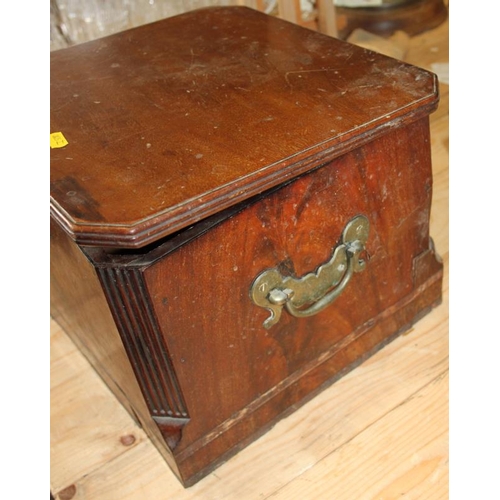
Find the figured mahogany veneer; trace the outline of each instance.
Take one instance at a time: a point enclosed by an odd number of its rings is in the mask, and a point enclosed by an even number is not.
[[[375,352],[440,302],[442,269],[428,234],[432,187],[428,115],[437,105],[436,78],[431,73],[245,8],[216,8],[200,10],[52,54],[52,131],[62,131],[70,144],[51,151],[51,311],[129,411],[139,420],[184,486],[193,484],[294,409]],[[285,276],[302,277],[329,260],[347,222],[361,213],[371,222],[365,252],[366,270],[354,276],[336,302],[314,316],[299,319],[285,312],[271,329],[262,327],[269,311],[257,306],[250,298],[252,283],[263,270],[276,268]]]

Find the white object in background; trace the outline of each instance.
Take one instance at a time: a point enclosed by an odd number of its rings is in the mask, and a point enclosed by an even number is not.
[[[333,0],[335,6],[342,7],[355,8],[380,6],[383,4],[383,0]]]
[[[439,62],[437,63],[432,63],[431,65],[431,69],[438,77],[439,82],[449,85],[449,63],[447,62]]]
[[[302,13],[302,16],[305,17],[312,14],[314,10],[314,6],[313,1],[309,0],[300,0],[300,4]]]

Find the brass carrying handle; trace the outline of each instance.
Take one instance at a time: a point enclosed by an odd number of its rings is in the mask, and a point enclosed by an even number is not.
[[[283,277],[277,269],[270,269],[263,272],[255,279],[251,287],[250,296],[254,303],[269,310],[272,315],[264,321],[263,326],[268,329],[279,321],[284,306],[290,314],[296,317],[305,317],[313,315],[321,311],[337,299],[344,290],[354,274],[364,270],[367,262],[359,257],[364,250],[369,231],[369,221],[365,216],[359,215],[350,220],[346,225],[342,235],[342,243],[336,247],[330,260],[319,267],[315,273],[310,273],[301,278]]]

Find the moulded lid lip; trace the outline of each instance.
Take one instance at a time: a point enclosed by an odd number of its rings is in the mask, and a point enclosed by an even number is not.
[[[328,138],[296,153],[209,190],[132,222],[123,223],[79,220],[66,210],[55,198],[51,196],[51,215],[63,229],[76,243],[83,245],[122,248],[140,248],[185,228],[209,216],[290,180],[378,137],[401,125],[409,123],[426,116],[437,108],[439,97],[437,76],[426,70],[415,68],[431,77],[432,81],[427,94],[410,101],[405,105],[372,120],[353,127],[346,131]],[[406,67],[415,67],[397,60],[397,63]]]
[[[436,109],[438,102],[437,86],[435,86],[435,93],[418,101],[422,106],[417,113],[406,114],[397,112],[385,117],[388,121],[377,120],[377,124],[367,124],[335,138],[316,145],[305,152],[309,155],[298,154],[266,167],[259,172],[266,172],[266,176],[257,178],[255,173],[247,175],[220,187],[210,193],[210,201],[201,196],[195,197],[150,216],[129,224],[81,222],[75,220],[51,197],[51,215],[74,240],[80,245],[129,248],[140,248],[189,226],[207,217],[283,183],[335,158],[380,136],[404,121],[409,123],[427,115]],[[343,137],[348,135],[355,135],[350,141]],[[367,133],[362,137],[358,134]]]

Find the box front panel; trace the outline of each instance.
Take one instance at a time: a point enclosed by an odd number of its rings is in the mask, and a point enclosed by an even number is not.
[[[345,155],[281,188],[150,266],[143,274],[160,328],[178,378],[190,419],[175,450],[179,460],[188,462],[191,455],[221,443],[213,455],[229,449],[284,412],[379,343],[380,339],[355,344],[356,338],[387,317],[386,310],[396,311],[416,293],[414,278],[415,258],[429,251],[428,227],[432,183],[427,119],[398,129],[358,150]],[[301,278],[329,261],[349,220],[358,215],[365,215],[371,225],[363,257],[367,267],[352,277],[336,300],[322,311],[307,318],[296,318],[284,310],[278,322],[269,328],[262,326],[270,312],[252,302],[250,291],[255,278],[266,269],[276,269],[284,276]],[[390,323],[383,335],[389,337],[414,318],[403,316],[401,320]],[[188,475],[215,458],[207,456],[189,469]]]

